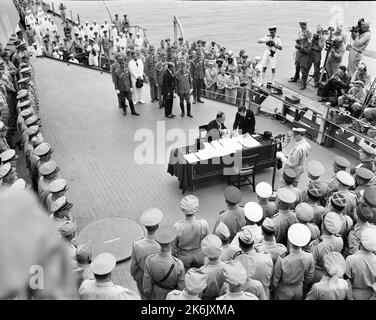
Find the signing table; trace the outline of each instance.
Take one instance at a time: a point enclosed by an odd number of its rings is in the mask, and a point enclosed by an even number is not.
[[[258,135],[252,135],[246,134],[230,138],[226,137],[218,140],[214,140],[210,143],[204,142],[199,151],[196,144],[171,150],[168,168],[168,173],[178,178],[179,186],[183,193],[189,189],[194,191],[195,187],[198,183],[210,180],[211,178],[223,176],[223,168],[234,166],[234,159],[247,157],[258,154],[258,158],[255,171],[266,168],[273,167],[272,185],[274,190],[274,184],[276,169],[276,143],[272,140],[268,139],[264,139]]]

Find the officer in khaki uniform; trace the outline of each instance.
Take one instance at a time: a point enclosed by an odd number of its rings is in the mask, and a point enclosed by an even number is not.
[[[310,291],[307,295],[306,300],[352,300],[351,287],[347,281],[342,278],[346,270],[346,264],[345,260],[341,254],[337,252],[331,252],[324,255],[324,264],[325,272],[321,278],[320,282],[314,284]]]
[[[358,199],[360,198],[360,191],[364,190],[368,187],[371,180],[374,179],[375,175],[372,171],[364,167],[360,167],[355,170],[355,183],[356,187],[354,191],[354,192]]]
[[[161,210],[157,208],[151,208],[142,213],[140,218],[140,222],[144,225],[147,231],[147,235],[142,239],[136,240],[133,244],[131,258],[131,262],[130,271],[133,278],[136,281],[138,289],[142,299],[144,299],[143,287],[143,283],[145,262],[146,258],[152,254],[158,253],[160,249],[159,244],[154,240],[154,235],[159,226],[159,225],[163,218],[163,214]]]
[[[309,229],[311,233],[311,237],[310,241],[312,241],[320,237],[320,231],[317,225],[316,225],[310,222],[312,221],[314,216],[314,212],[313,208],[310,204],[303,202],[296,206],[295,211],[298,222],[303,224],[307,226]]]
[[[359,158],[361,162],[355,167],[353,167],[350,171],[351,174],[354,174],[356,169],[360,167],[363,167],[372,171],[373,171],[373,159],[376,153],[376,149],[372,146],[363,141],[358,145],[360,146],[359,153]]]
[[[47,197],[49,193],[49,185],[52,181],[57,179],[61,177],[59,175],[58,173],[60,170],[55,161],[51,160],[43,164],[39,167],[39,171],[40,177],[38,181],[38,194],[42,205],[45,206],[45,202]]]
[[[237,245],[230,244],[229,240],[230,236],[230,232],[228,228],[224,223],[220,221],[213,232],[213,234],[217,235],[221,240],[222,242],[222,252],[219,257],[221,261],[227,261],[232,260],[236,252],[240,250],[239,246]]]
[[[51,215],[52,211],[52,207],[54,202],[65,195],[67,190],[70,188],[67,184],[65,179],[60,178],[53,181],[49,184],[49,193],[46,199],[46,207],[47,210]]]
[[[243,265],[239,261],[233,260],[225,263],[224,273],[225,279],[228,284],[228,291],[223,295],[215,299],[218,300],[259,300],[256,296],[251,293],[243,291],[243,287],[247,280],[248,276],[247,272]]]
[[[186,218],[174,224],[174,226],[177,231],[177,237],[173,243],[172,250],[173,255],[179,258],[183,263],[186,270],[192,267],[201,267],[204,263],[204,257],[201,251],[201,242],[203,238],[209,234],[209,228],[206,220],[196,218],[195,216],[199,211],[199,201],[197,197],[193,195],[186,195],[181,201],[180,206]]]
[[[373,226],[362,231],[359,250],[346,258],[346,277],[351,281],[353,300],[366,300],[370,299],[373,293],[374,284],[376,283],[376,255],[373,253],[376,252],[376,228]]]
[[[90,269],[90,265],[92,261],[92,248],[89,241],[78,246],[76,252],[74,269],[73,270],[76,276],[77,280],[78,287],[81,287],[80,286],[84,280],[95,280],[94,275],[92,271]]]
[[[0,152],[2,152],[10,148],[9,144],[8,143],[6,138],[7,132],[7,128],[4,123],[4,122],[0,120]]]
[[[346,201],[346,205],[342,213],[346,215],[352,219],[351,223],[352,222],[356,220],[354,217],[358,199],[355,193],[354,192],[349,190],[349,189],[354,187],[355,185],[355,181],[354,177],[349,174],[348,172],[344,171],[339,171],[336,176],[339,182],[338,191],[340,193],[345,197]],[[351,229],[353,222],[352,225],[348,227]],[[343,232],[340,233],[343,234]]]
[[[280,188],[277,192],[277,196],[279,200],[279,209],[278,213],[273,216],[272,219],[275,226],[275,233],[276,241],[285,245],[287,244],[287,231],[291,225],[297,222],[296,215],[294,211],[289,210],[290,206],[296,201],[296,194],[292,190],[285,188]]]
[[[214,228],[215,230],[219,222],[223,222],[227,226],[230,231],[230,235],[229,242],[231,242],[236,234],[238,232],[246,225],[246,221],[244,213],[244,209],[238,206],[241,201],[241,191],[237,188],[232,186],[226,188],[224,194],[226,203],[228,207],[227,210],[222,211],[219,216],[215,224]]]
[[[312,254],[314,258],[315,264],[315,271],[314,282],[320,281],[322,275],[324,270],[324,265],[323,258],[326,253],[333,252],[337,252],[341,253],[343,249],[344,244],[342,239],[338,234],[342,226],[342,222],[338,214],[334,212],[329,212],[324,215],[321,237],[313,241],[309,245],[309,250]]]
[[[51,209],[52,214],[50,215],[50,219],[52,220],[55,225],[57,230],[61,226],[68,221],[72,221],[73,219],[70,211],[73,206],[73,204],[67,201],[66,197],[64,196],[59,198],[52,204]]]
[[[269,218],[265,218],[261,226],[263,235],[263,239],[261,243],[255,245],[256,252],[265,252],[269,253],[271,257],[274,265],[279,256],[283,255],[287,252],[287,248],[282,244],[276,242],[274,234],[275,234],[275,226],[273,220]]]
[[[9,163],[7,163],[0,166],[0,178],[2,181],[2,185],[7,185],[9,186],[13,184],[18,178],[17,173],[15,168],[12,168],[12,165]]]
[[[217,235],[213,234],[209,234],[202,240],[201,244],[201,248],[203,253],[208,260],[205,264],[201,269],[207,276],[207,283],[202,295],[202,300],[213,300],[219,296],[220,296],[221,289],[225,281],[224,272],[225,263],[219,259],[222,252],[222,241]]]
[[[273,194],[273,190],[270,184],[269,184],[265,182],[261,182],[256,185],[256,186],[255,190],[258,197],[258,204],[262,207],[263,213],[263,218],[270,218],[274,215],[276,210],[275,207],[276,207],[274,203],[269,202],[269,197]]]
[[[182,291],[185,287],[184,279],[185,275],[185,271],[183,263],[181,260],[172,256],[171,251],[172,242],[176,239],[177,233],[176,229],[170,225],[159,227],[155,234],[155,240],[159,243],[161,248],[159,253],[153,254],[147,257],[145,261],[143,284],[143,291],[146,298],[150,300],[164,300],[169,292],[177,289]]]
[[[196,268],[192,268],[187,271],[185,278],[185,290],[173,290],[167,294],[166,300],[201,300],[199,294],[206,288],[207,284],[207,280],[208,276],[203,270]]]
[[[274,270],[272,285],[274,288],[272,296],[273,296],[274,300],[302,300],[304,288],[312,282],[314,275],[314,260],[311,253],[303,251],[302,248],[308,244],[311,235],[308,227],[299,223],[295,223],[288,229],[288,239],[291,244],[291,248],[289,254],[283,257],[279,257],[276,262]]]
[[[302,192],[299,188],[295,187],[294,186],[293,184],[297,176],[296,172],[292,169],[290,168],[286,168],[283,172],[282,176],[283,184],[284,185],[279,188],[285,188],[290,190],[294,192],[296,197],[296,200],[290,206],[290,210],[294,210],[297,204],[301,202],[303,197]],[[279,205],[279,199],[277,198],[275,202],[275,208],[278,209]]]
[[[140,298],[136,292],[115,284],[111,280],[111,273],[116,265],[116,259],[111,253],[101,253],[94,258],[90,265],[90,270],[94,273],[95,280],[88,279],[83,281],[79,289],[78,293],[81,300],[140,300]]]
[[[339,156],[335,156],[334,158],[333,165],[333,169],[334,175],[328,182],[327,180],[328,188],[328,195],[332,194],[334,192],[338,191],[338,181],[336,177],[337,172],[340,171],[346,171],[347,168],[351,165],[349,161],[343,157]]]

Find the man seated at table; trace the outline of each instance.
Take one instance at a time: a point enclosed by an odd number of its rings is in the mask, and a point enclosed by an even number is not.
[[[225,121],[225,114],[221,111],[219,111],[216,116],[216,119],[209,122],[207,129],[207,133],[206,138],[209,143],[213,140],[216,140],[221,139],[223,134],[227,133],[227,129],[224,123]]]
[[[244,134],[249,133],[250,135],[254,134],[255,130],[255,117],[253,111],[243,106],[239,106],[236,114],[235,119],[233,126],[233,130],[239,129],[239,134]]]

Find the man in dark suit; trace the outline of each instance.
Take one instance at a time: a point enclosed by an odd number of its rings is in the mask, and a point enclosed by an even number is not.
[[[243,106],[239,106],[238,108],[238,112],[236,113],[235,120],[233,126],[233,130],[238,129],[240,134],[244,134],[249,133],[250,135],[254,134],[255,130],[255,117],[253,111],[250,110]]]
[[[210,142],[214,139],[215,140],[222,138],[222,135],[227,132],[227,129],[224,123],[225,121],[225,114],[221,111],[217,113],[216,118],[216,119],[209,122],[207,129],[207,133],[206,138],[208,142]]]
[[[167,69],[163,76],[162,88],[162,92],[165,108],[165,117],[169,118],[173,118],[176,116],[172,114],[173,101],[173,97],[175,86],[175,79],[172,73],[173,71],[174,66],[173,64],[169,62],[168,65]]]

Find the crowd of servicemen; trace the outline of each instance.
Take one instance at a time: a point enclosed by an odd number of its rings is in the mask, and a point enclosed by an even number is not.
[[[59,7],[64,26],[62,40],[57,26],[51,16],[47,14],[36,4],[24,11],[29,45],[40,55],[45,55],[75,63],[84,62],[99,69],[101,53],[107,58],[114,58],[115,62],[111,69],[114,78],[116,66],[119,70],[118,59],[125,60],[125,68],[132,61],[138,62],[128,68],[131,75],[130,92],[121,90],[115,85],[119,101],[118,105],[126,115],[126,99],[133,114],[137,114],[133,105],[142,102],[143,89],[136,86],[137,78],[149,82],[151,102],[158,101],[161,108],[166,106],[165,117],[173,118],[172,108],[174,93],[178,94],[181,114],[191,116],[191,94],[193,94],[193,103],[202,102],[202,96],[244,106],[257,101],[259,94],[251,84],[262,85],[265,81],[266,68],[271,67],[273,82],[276,71],[278,50],[282,50],[282,42],[277,33],[277,27],[270,26],[268,35],[259,39],[258,43],[266,45],[263,55],[250,58],[242,48],[237,56],[232,51],[214,42],[208,43],[201,40],[189,42],[180,37],[176,43],[168,39],[162,39],[158,48],[152,45],[138,30],[134,38],[128,17],[125,13],[122,20],[117,14],[110,24],[106,18],[100,26],[96,20],[86,21],[81,25],[76,21],[71,24],[65,19],[65,5]],[[301,83],[300,89],[306,89],[310,69],[313,65],[314,87],[321,87],[321,102],[330,102],[332,106],[344,107],[352,116],[374,124],[376,119],[376,98],[373,93],[368,99],[366,107],[364,103],[371,86],[371,77],[362,58],[371,38],[370,23],[361,19],[351,30],[351,40],[348,40],[341,24],[324,30],[322,26],[317,25],[313,33],[309,30],[307,21],[300,21],[294,56],[295,62],[295,75],[288,81]],[[327,57],[325,68],[326,79],[322,80],[322,57],[325,50]],[[347,50],[349,53],[348,66],[343,66],[342,61]],[[163,76],[169,69],[173,78],[167,76],[163,85]]]
[[[359,155],[360,163],[354,168],[345,157],[336,156],[333,160],[333,177],[327,181],[321,178],[326,170],[324,165],[315,159],[304,165],[305,158],[309,155],[310,148],[304,137],[305,129],[294,129],[295,146],[288,157],[278,154],[284,165],[280,186],[274,200],[272,187],[266,181],[256,185],[257,201],[242,204],[242,193],[237,187],[225,188],[224,199],[226,207],[219,215],[211,233],[207,221],[199,217],[199,199],[193,195],[185,195],[179,204],[183,219],[172,225],[163,225],[163,211],[154,207],[142,213],[140,220],[147,232],[146,236],[133,244],[130,271],[137,284],[138,293],[113,283],[110,275],[116,265],[116,259],[111,253],[102,253],[94,257],[89,243],[76,247],[77,226],[70,213],[72,206],[64,196],[69,185],[59,176],[59,169],[51,157],[53,150],[41,134],[33,70],[29,60],[30,56],[21,32],[17,32],[14,50],[1,49],[0,72],[0,112],[1,153],[0,180],[3,187],[0,204],[8,207],[1,217],[9,215],[13,208],[12,197],[26,188],[32,188],[39,197],[38,211],[43,207],[64,243],[76,284],[78,296],[82,299],[108,299],[195,300],[200,299],[295,300],[341,300],[345,299],[366,300],[376,298],[376,208],[375,147],[364,142],[360,146]],[[9,144],[17,144],[24,153],[32,183],[29,187],[23,179],[18,179],[16,170],[17,156]],[[308,185],[297,188],[301,174],[307,174],[310,181]],[[21,137],[20,143],[12,140],[16,129]],[[26,210],[23,206],[14,216],[20,215]],[[32,215],[34,209],[30,205],[28,214]],[[12,286],[9,281],[0,287]]]

